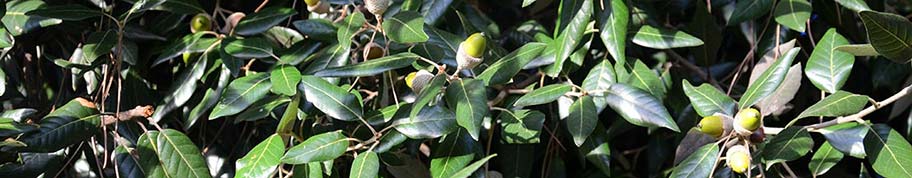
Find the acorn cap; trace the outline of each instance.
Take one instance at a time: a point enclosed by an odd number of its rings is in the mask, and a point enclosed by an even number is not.
[[[382,47],[374,43],[368,43],[363,49],[362,57],[366,60],[378,58],[385,56],[385,52]]]
[[[304,2],[308,5],[307,6],[308,11],[319,14],[324,14],[329,12],[330,6],[329,7],[328,3],[325,3],[321,0],[308,0]],[[310,1],[317,1],[312,3],[315,3],[312,5]]]
[[[434,75],[429,72],[425,70],[418,70],[420,71],[410,73],[407,75],[405,81],[407,86],[408,86],[416,93],[420,93],[423,88],[427,85],[434,76]]]
[[[364,0],[365,6],[369,12],[370,12],[375,15],[375,16],[382,17],[390,5],[390,1],[388,0]]]

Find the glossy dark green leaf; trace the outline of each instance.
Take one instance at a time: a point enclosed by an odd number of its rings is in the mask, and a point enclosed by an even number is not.
[[[70,21],[76,21],[95,17],[99,17],[103,15],[103,12],[99,10],[93,9],[77,4],[68,4],[62,5],[50,6],[34,10],[27,13],[24,15],[33,16],[38,16],[52,18],[60,19]]]
[[[265,8],[255,13],[248,15],[242,19],[237,25],[234,32],[240,35],[249,36],[259,34],[266,31],[272,27],[277,25],[282,22],[286,20],[293,15],[298,14],[294,9],[285,7],[272,7],[270,8]]]
[[[675,30],[652,27],[654,26],[644,25],[639,30],[632,39],[635,44],[645,47],[657,49],[666,49],[686,47],[691,47],[703,45],[704,42],[698,38],[684,32]]]
[[[297,88],[298,84],[301,80],[302,76],[295,66],[289,65],[280,65],[273,69],[270,75],[270,81],[272,84],[271,91],[274,93],[290,96],[297,93]]]
[[[418,115],[421,110],[427,106],[432,103],[432,101],[439,99],[437,96],[441,93],[443,86],[447,79],[447,75],[437,75],[420,91],[415,101],[412,106],[408,116],[410,118],[414,118]]]
[[[355,34],[361,27],[366,22],[364,14],[359,11],[355,11],[355,12],[349,15],[341,22],[336,23],[338,29],[337,34],[337,38],[338,44],[343,45],[347,47],[350,45],[351,41]]]
[[[766,69],[757,79],[750,84],[745,92],[739,100],[740,108],[741,109],[747,108],[752,106],[764,98],[774,93],[785,78],[791,65],[801,48],[793,48],[783,55]]]
[[[766,161],[766,165],[771,165],[775,163],[795,160],[807,154],[813,147],[814,143],[807,130],[801,127],[787,127],[778,134],[770,139],[767,145],[763,149],[761,153],[762,158]]]
[[[716,64],[718,54],[723,42],[723,36],[721,35],[723,30],[718,24],[715,16],[710,11],[709,7],[701,4],[702,5],[697,5],[691,22],[687,24],[686,28],[684,30],[696,37],[704,41],[704,45],[692,48],[689,51],[693,54],[695,63],[701,66],[710,66]]]
[[[213,45],[219,45],[219,40],[215,38],[204,38],[205,33],[196,33],[194,34],[190,34],[183,37],[179,40],[173,40],[173,42],[169,44],[155,60],[152,64],[153,67],[166,62],[172,59],[185,53],[195,53],[207,51],[207,49],[214,48]]]
[[[486,89],[483,81],[476,79],[461,79],[459,80],[451,81],[451,83],[446,90],[446,97],[451,107],[455,107],[456,114],[456,118],[458,125],[466,129],[471,136],[476,140],[479,138],[483,120],[488,112]]]
[[[274,57],[273,48],[271,43],[267,40],[263,38],[247,38],[245,39],[237,39],[231,40],[231,39],[223,41],[222,45],[226,53],[230,54],[231,56],[244,59],[251,58],[261,58]]]
[[[568,117],[564,119],[566,125],[571,135],[576,146],[582,145],[593,131],[598,123],[598,114],[596,110],[594,102],[592,100],[592,96],[583,96],[572,104],[571,104]]]
[[[184,124],[184,128],[191,128],[195,124],[197,120],[201,118],[205,118],[204,114],[208,113],[217,103],[221,97],[221,94],[229,84],[229,79],[231,75],[229,70],[225,68],[221,68],[219,75],[218,80],[215,84],[215,89],[207,88],[202,100],[200,101],[198,105],[194,106],[186,118],[188,119]],[[155,114],[152,115],[155,116]]]
[[[170,172],[164,171],[166,166],[163,162],[159,160],[159,144],[157,140],[160,133],[159,131],[150,131],[141,135],[137,141],[137,145],[135,150],[137,153],[138,162],[145,175],[149,177],[166,177],[168,178],[177,177],[176,175],[172,175]]]
[[[912,145],[900,134],[888,126],[883,124],[870,125],[870,130],[864,139],[864,146],[867,153],[867,159],[875,171],[879,174],[885,177],[912,177],[912,159],[906,159],[912,157]]]
[[[26,121],[24,119],[28,118],[29,117],[38,112],[36,109],[28,108],[20,108],[18,109],[12,109],[4,111],[0,114],[0,118],[8,118],[18,122]]]
[[[174,13],[185,14],[190,14],[207,13],[206,9],[203,9],[198,0],[163,0],[165,1],[158,6],[153,8],[153,10],[160,10]]]
[[[599,32],[601,40],[615,61],[619,61],[626,60],[626,50],[627,30],[629,19],[630,18],[628,8],[624,0],[602,0],[601,4],[604,4],[604,9],[600,12],[597,23],[599,27],[600,32]]]
[[[816,87],[829,93],[835,93],[843,86],[851,72],[855,61],[855,57],[848,53],[838,50],[837,47],[848,45],[848,40],[837,32],[835,28],[830,28],[817,44],[808,60],[805,72],[808,78]]]
[[[11,35],[16,36],[23,34],[42,27],[50,26],[62,23],[61,19],[50,18],[46,17],[26,15],[29,12],[38,9],[46,7],[46,2],[39,0],[15,0],[6,2],[5,14],[2,18],[3,23]]]
[[[509,144],[531,144],[540,142],[540,138],[539,138],[545,118],[544,114],[538,111],[532,110],[516,110],[514,111],[502,111],[499,117],[501,122],[500,124],[504,131],[501,134],[503,141]]]
[[[170,175],[181,175],[178,177],[210,177],[209,170],[206,162],[196,145],[185,135],[178,131],[170,129],[161,130],[156,140],[158,149],[156,150],[165,171]]]
[[[348,45],[344,45],[334,44],[326,48],[305,60],[312,61],[307,67],[300,71],[303,73],[301,74],[310,75],[320,71],[328,68],[342,66],[347,64],[350,59],[350,48]]]
[[[805,24],[810,18],[812,9],[811,3],[806,0],[783,0],[778,3],[774,12],[775,21],[780,24],[790,29],[800,32],[805,32],[806,27]]]
[[[376,152],[371,151],[367,151],[360,154],[356,157],[352,163],[351,170],[348,178],[374,178],[378,177],[378,173],[380,169],[379,159]]]
[[[544,48],[545,49],[547,45],[543,43],[528,43],[493,63],[481,73],[476,76],[477,79],[484,80],[487,85],[505,84],[511,80],[516,74],[520,72],[523,67],[541,54]]]
[[[250,177],[261,178],[270,177],[280,163],[285,150],[285,145],[281,137],[277,134],[273,134],[265,140],[261,142],[248,152],[245,156],[238,160],[236,164],[237,170],[234,177]]]
[[[664,100],[667,90],[663,80],[660,78],[658,73],[651,69],[645,64],[641,61],[637,60],[634,65],[634,67],[630,74],[630,76],[626,82],[628,85],[647,91],[652,95],[660,100]]]
[[[81,98],[77,98],[60,107],[57,108],[46,116],[40,121],[38,131],[24,135],[19,139],[28,146],[21,151],[32,152],[51,152],[56,151],[76,143],[82,142],[92,136],[98,131],[101,120],[99,116],[99,112],[94,104],[87,100]]]
[[[875,48],[870,44],[848,44],[850,45],[845,45],[837,46],[835,49],[839,51],[845,52],[855,56],[877,56],[881,55],[881,54],[877,52]]]
[[[297,31],[293,29],[285,27],[279,26],[274,26],[262,34],[263,36],[276,43],[281,45],[281,47],[288,48],[292,47],[292,45],[304,40],[304,36]]]
[[[801,84],[802,76],[801,64],[799,63],[791,66],[788,71],[782,82],[773,93],[757,102],[754,106],[755,108],[759,109],[762,115],[780,115],[789,108],[788,104],[795,96],[797,94]],[[751,75],[752,79],[754,75],[761,75],[760,71],[752,71]]]
[[[855,122],[851,122],[823,128],[818,130],[835,149],[850,156],[863,159],[866,155],[863,141],[869,129],[868,126],[860,124]]]
[[[688,156],[680,163],[676,166],[672,172],[670,177],[675,178],[704,177],[710,177],[714,167],[717,163],[718,157],[720,150],[718,145],[714,143],[710,143],[702,146]]]
[[[273,111],[277,108],[281,106],[285,106],[293,100],[288,97],[284,97],[277,95],[268,95],[262,99],[258,100],[245,109],[244,111],[238,114],[233,121],[234,123],[238,123],[246,121],[254,121],[262,119],[268,117],[273,114]]]
[[[307,101],[313,103],[315,107],[327,115],[334,118],[345,121],[356,121],[363,118],[363,114],[362,107],[357,98],[346,90],[338,86],[332,84],[321,78],[313,76],[302,76],[302,84],[298,86],[305,94]]]
[[[172,85],[169,89],[169,94],[163,99],[164,103],[157,106],[151,118],[153,120],[159,120],[172,111],[184,105],[190,100],[199,84],[199,81],[203,76],[208,65],[209,60],[202,58],[192,63],[192,68],[185,69],[179,74]]]
[[[113,48],[117,43],[117,32],[111,30],[106,31],[92,33],[88,38],[85,45],[83,47],[83,54],[84,60],[90,61],[90,63],[96,59],[111,52]]]
[[[735,8],[730,17],[727,24],[729,26],[734,26],[746,21],[755,19],[763,15],[768,13],[773,6],[775,1],[771,0],[750,0],[746,1],[737,1]]]
[[[373,150],[374,152],[381,153],[385,153],[395,148],[399,145],[403,143],[408,140],[408,137],[394,129],[383,134],[383,135],[380,139],[379,143]]]
[[[268,92],[271,87],[272,83],[269,82],[269,75],[266,73],[258,73],[256,74],[250,75],[236,79],[229,84],[227,89],[223,93],[217,105],[213,109],[209,117],[210,120],[239,113],[256,101],[262,99]]]
[[[387,71],[401,68],[409,66],[421,57],[413,53],[404,52],[406,53],[400,53],[375,59],[368,60],[357,64],[330,68],[316,72],[314,75],[322,77],[345,77],[368,76],[376,75]]]
[[[699,87],[694,87],[689,81],[685,80],[682,83],[684,92],[689,99],[694,110],[702,117],[710,116],[716,113],[720,113],[730,115],[734,115],[738,104],[731,98],[718,89],[706,83],[701,84]]]
[[[433,138],[439,137],[454,131],[459,128],[457,123],[455,114],[449,109],[444,107],[443,104],[435,104],[437,105],[430,106],[420,110],[418,114],[414,117],[409,117],[406,115],[398,117],[392,124],[395,128],[398,131],[412,139]]]
[[[864,0],[836,0],[834,1],[841,5],[856,12],[871,10]]]
[[[545,68],[545,72],[548,76],[555,77],[560,73],[564,65],[564,61],[572,54],[578,44],[583,40],[583,36],[588,27],[589,22],[593,13],[593,5],[592,0],[584,0],[580,9],[571,12],[568,10],[564,13],[571,13],[575,14],[567,25],[549,46],[550,47],[555,48],[553,53],[545,53],[554,55],[554,61],[552,65]]]
[[[386,33],[388,38],[393,41],[400,43],[415,43],[428,41],[429,37],[424,30],[424,18],[417,11],[403,11],[389,18],[385,18],[382,25],[384,33]]]
[[[492,158],[497,156],[497,154],[492,154],[473,163],[460,170],[451,176],[453,178],[465,178],[470,176],[477,170],[482,166],[489,160]]]
[[[334,25],[333,27],[332,21],[325,19],[308,19],[306,20],[302,20],[294,21],[293,24],[297,30],[307,37],[323,41],[331,42],[337,39],[336,36],[336,29]]]
[[[146,177],[145,172],[139,163],[139,160],[130,153],[125,146],[121,145],[116,147],[114,151],[114,160],[117,164],[119,173],[121,176],[128,177]]]
[[[299,165],[300,164],[332,160],[342,155],[349,145],[349,141],[341,131],[334,131],[315,135],[311,137],[299,144],[289,149],[282,158],[283,163]]]
[[[864,23],[869,40],[876,51],[892,61],[899,63],[905,63],[912,59],[912,23],[904,17],[894,14],[871,11],[863,11],[858,14]]]
[[[664,105],[657,99],[645,91],[640,89],[623,84],[612,84],[604,94],[606,100],[611,108],[622,116],[630,123],[635,125],[647,127],[664,127],[676,132],[680,131],[678,126],[671,117]]]
[[[552,84],[534,90],[524,95],[514,102],[514,106],[518,107],[523,106],[538,105],[552,102],[558,99],[558,98],[566,93],[571,91],[572,87],[566,84]]]
[[[439,21],[445,16],[446,12],[450,9],[452,4],[453,4],[453,0],[423,0],[423,5],[421,7],[420,11],[425,18],[425,24],[434,25],[438,24]]]
[[[843,91],[838,91],[831,95],[830,95],[806,109],[794,119],[799,119],[807,117],[820,116],[830,117],[850,115],[858,112],[866,105],[869,100],[869,97],[862,95],[854,94]]]
[[[593,98],[593,102],[594,102],[599,113],[607,106],[607,102],[599,91],[604,91],[608,89],[610,85],[617,82],[616,75],[614,68],[609,60],[603,60],[596,65],[592,67],[586,77],[583,81],[581,87],[588,92],[591,92],[597,96]]]
[[[33,131],[38,129],[38,127],[32,125],[26,124],[21,123],[9,118],[4,118],[0,117],[0,137],[7,137],[16,135]]]
[[[818,176],[823,174],[827,172],[834,166],[842,159],[844,155],[840,152],[836,150],[831,146],[829,142],[824,142],[815,152],[808,166],[811,171],[812,175]]]
[[[474,159],[477,150],[480,151],[480,145],[468,135],[464,129],[459,129],[459,130],[448,135],[441,141],[433,145],[431,154],[430,171],[433,178],[443,178],[454,177],[455,173],[466,167]]]

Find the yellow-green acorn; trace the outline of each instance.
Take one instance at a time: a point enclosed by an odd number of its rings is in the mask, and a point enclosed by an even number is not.
[[[727,164],[734,172],[744,174],[750,167],[751,162],[751,158],[749,150],[745,146],[739,145],[735,145],[728,149],[726,156],[726,160]]]
[[[323,0],[305,0],[305,3],[307,6],[308,11],[313,12],[319,14],[323,14],[328,13],[330,8],[328,4],[323,2],[321,1]]]
[[[736,132],[743,136],[748,136],[760,127],[762,126],[762,117],[761,113],[757,110],[753,108],[748,108],[740,111],[736,114],[734,127]]]
[[[708,116],[703,118],[700,122],[697,127],[701,130],[700,131],[704,133],[717,138],[722,136],[724,129],[722,118],[719,116]]]
[[[420,71],[410,73],[406,76],[405,81],[407,86],[411,88],[415,93],[419,93],[430,81],[434,76],[434,75],[429,72],[425,70],[418,70]]]
[[[471,69],[475,67],[483,61],[483,55],[486,49],[486,41],[484,33],[476,33],[471,35],[464,41],[460,43],[457,54],[457,63],[459,69]]]
[[[197,53],[185,52],[183,54],[182,52],[182,57],[183,61],[185,64],[189,64],[189,63],[194,61],[192,60],[198,58],[198,54]]]
[[[194,33],[202,31],[207,31],[211,30],[212,26],[212,22],[210,18],[207,14],[201,13],[194,16],[191,20],[191,32]]]
[[[365,5],[364,5],[367,10],[373,14],[378,17],[382,17],[390,5],[390,1],[388,0],[364,0]]]

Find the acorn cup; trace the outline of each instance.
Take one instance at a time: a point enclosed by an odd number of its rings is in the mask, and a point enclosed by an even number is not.
[[[388,0],[364,0],[365,5],[364,5],[367,10],[371,13],[373,14],[380,19],[386,11],[390,5],[390,1]]]
[[[371,59],[379,58],[385,56],[385,52],[383,48],[383,47],[374,43],[369,43],[363,48],[363,52],[362,55],[365,61]]]
[[[233,31],[236,26],[240,21],[242,19],[246,16],[244,13],[240,12],[235,12],[228,16],[226,20],[226,25],[222,28],[223,33],[229,33]]]
[[[726,153],[726,160],[727,164],[733,171],[737,173],[744,174],[750,167],[751,161],[751,157],[748,148],[742,145],[736,145],[731,147],[730,147]]]
[[[330,11],[330,7],[328,3],[321,2],[323,1],[321,0],[305,0],[305,3],[307,6],[308,11],[319,14],[324,14],[329,12]]]
[[[212,26],[212,22],[210,17],[207,14],[201,13],[196,15],[191,19],[190,31],[193,33],[204,31],[208,31],[211,30]]]
[[[726,115],[720,113],[716,113],[711,116],[704,117],[697,126],[700,131],[715,138],[720,138],[729,134],[732,130],[732,118]]]
[[[429,72],[425,70],[418,70],[420,71],[410,73],[407,75],[405,79],[406,85],[412,89],[414,93],[420,93],[423,88],[429,83],[434,76],[434,75]]]
[[[484,33],[475,33],[470,36],[464,41],[460,44],[457,53],[457,74],[462,70],[470,70],[482,63],[483,59],[483,55],[485,51],[486,45],[486,41]]]
[[[762,126],[762,116],[759,111],[753,108],[749,108],[741,110],[737,113],[735,117],[733,125],[735,132],[742,136],[750,136],[755,131]]]

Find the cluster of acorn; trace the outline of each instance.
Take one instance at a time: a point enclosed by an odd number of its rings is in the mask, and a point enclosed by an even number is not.
[[[764,135],[762,127],[762,114],[756,109],[752,108],[748,108],[739,111],[734,118],[724,114],[717,113],[711,116],[704,117],[697,126],[700,131],[717,139],[726,139],[733,138],[725,144],[728,148],[725,157],[727,165],[735,172],[745,174],[751,165],[750,143],[762,142]]]
[[[486,41],[484,33],[476,33],[471,35],[459,45],[456,58],[457,64],[456,75],[463,70],[470,70],[477,66],[483,62],[483,55],[486,49]],[[406,77],[405,81],[408,87],[412,88],[412,90],[418,92],[435,76],[432,73],[426,70],[420,70],[415,72],[409,73]]]

